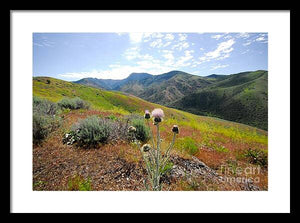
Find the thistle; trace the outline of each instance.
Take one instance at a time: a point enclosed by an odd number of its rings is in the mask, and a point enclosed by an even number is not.
[[[147,110],[145,110],[145,116],[144,114],[145,119],[150,119],[150,112]]]
[[[173,138],[171,143],[167,148],[166,153],[162,157],[161,150],[161,143],[162,139],[160,137],[159,124],[163,121],[164,113],[162,109],[157,108],[152,111],[151,115],[146,109],[144,117],[150,129],[149,121],[152,114],[153,122],[157,129],[156,142],[155,141],[152,131],[150,130],[152,142],[152,145],[148,144],[144,144],[142,147],[136,138],[135,141],[138,145],[144,161],[146,165],[146,167],[148,178],[148,185],[146,180],[144,180],[145,189],[149,190],[149,182],[150,184],[150,189],[154,191],[159,191],[162,189],[162,185],[160,181],[161,175],[162,175],[162,171],[165,167],[168,162],[170,156],[170,152],[174,145],[176,135],[179,134],[179,129],[177,125],[174,125],[172,129],[173,134]],[[129,128],[129,132],[135,132],[131,125]]]
[[[144,144],[142,147],[142,151],[144,152],[148,152],[151,148],[151,145],[149,144]]]
[[[152,115],[155,126],[156,125],[161,122],[163,117],[164,117],[164,113],[162,109],[156,108],[158,109],[154,109],[152,112]]]
[[[177,125],[173,125],[172,132],[173,132],[177,134],[179,134],[179,129]]]
[[[136,132],[136,128],[132,126],[131,125],[128,129],[129,134],[130,133],[132,133]]]

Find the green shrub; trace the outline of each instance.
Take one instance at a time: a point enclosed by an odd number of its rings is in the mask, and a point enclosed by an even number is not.
[[[147,142],[150,138],[150,131],[149,127],[145,125],[145,123],[143,119],[134,119],[130,122],[132,122],[132,124],[136,129],[135,135],[136,139],[142,142]]]
[[[190,137],[184,137],[186,138],[182,138],[178,139],[176,143],[175,142],[176,147],[180,149],[185,151],[191,155],[195,155],[198,151],[198,147],[196,142]]]
[[[268,163],[268,156],[267,151],[258,149],[253,149],[249,148],[244,155],[244,156],[248,158],[250,163],[255,164],[257,164],[263,167],[267,167]]]
[[[75,109],[89,109],[90,107],[90,103],[86,101],[81,99],[82,98],[77,97],[72,99],[74,100],[75,103],[76,107]]]
[[[72,126],[72,134],[74,134],[76,141],[80,145],[84,145],[89,146],[96,145],[99,143],[105,143],[107,142],[111,132],[111,129],[109,123],[104,119],[102,119],[96,116],[91,116],[87,118],[76,123]]]
[[[50,127],[50,123],[49,118],[48,120],[46,116],[35,114],[33,114],[33,141],[35,144],[43,140],[49,134],[51,129]]]
[[[75,176],[70,179],[69,178],[68,185],[68,190],[73,191],[90,191],[91,189],[91,181],[89,177],[87,180],[80,176]]]
[[[87,101],[85,101],[78,97],[74,98],[64,98],[58,102],[58,104],[61,108],[74,109],[87,109],[91,106],[90,105]]]
[[[173,163],[169,161],[168,161],[164,167],[165,168],[161,169],[161,173],[163,174],[167,174],[171,172],[169,171],[171,171],[173,167]]]
[[[41,99],[37,97],[33,97],[33,143],[35,144],[39,143],[49,135],[49,133],[56,129],[60,124],[61,120],[57,115],[58,111],[58,107],[56,104],[45,99]]]
[[[227,148],[222,145],[216,145],[216,144],[212,147],[218,152],[228,153],[229,151]]]
[[[58,105],[57,104],[50,101],[46,99],[42,99],[38,97],[34,96],[33,97],[33,113],[39,114],[42,115],[56,115],[58,113],[59,109]]]
[[[118,120],[118,118],[112,114],[111,115],[104,117],[107,119],[113,120],[114,121]]]

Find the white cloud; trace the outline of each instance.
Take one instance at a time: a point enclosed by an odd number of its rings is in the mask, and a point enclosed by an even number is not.
[[[129,33],[129,36],[131,43],[136,44],[136,43],[140,43],[142,41],[143,37],[144,34],[141,32],[131,32],[133,33]]]
[[[262,41],[266,40],[263,36],[261,36],[259,37],[254,41]]]
[[[231,39],[233,37],[230,35],[226,35],[228,36],[224,36],[224,39]]]
[[[235,43],[234,39],[230,39],[230,40],[223,42],[219,43],[217,48],[213,51],[208,52],[204,54],[205,55],[199,58],[200,62],[200,63],[207,62],[208,62],[214,59],[219,60],[221,60],[229,57],[231,52],[233,51],[233,47],[231,46]]]
[[[59,74],[57,75],[64,78],[65,78],[69,80],[80,79],[88,77],[92,77],[88,75],[90,75],[90,72],[79,72],[81,73],[67,72],[69,73]]]
[[[172,49],[176,49],[180,51],[189,47],[189,43],[187,42],[180,42],[172,46]]]
[[[172,45],[172,48],[173,49],[177,49],[180,51],[189,47],[189,43],[187,41],[186,43],[187,35],[185,34],[180,33],[178,34],[178,38],[176,41],[174,34],[168,33],[165,34],[161,33],[147,33],[147,35],[144,34],[143,41],[144,42],[150,42],[150,47],[155,48],[163,48],[168,46]],[[176,43],[177,44],[173,45],[172,44]]]
[[[178,34],[179,38],[179,41],[185,41],[187,37],[187,35],[185,34],[180,34],[182,33]]]
[[[161,33],[153,32],[155,33],[144,33],[143,38],[143,42],[148,42],[152,40],[159,39],[163,38],[165,36]]]
[[[173,34],[166,34],[165,37],[165,39],[170,41],[174,39],[175,38]]]
[[[256,42],[264,43],[268,43],[267,34],[259,34],[258,37],[253,38],[255,39],[248,39],[246,43],[243,43],[243,46],[248,46],[253,43]]]
[[[151,55],[147,54],[143,55],[139,55],[140,60],[141,59],[148,60],[154,60],[154,59]]]
[[[128,48],[125,52],[124,55],[127,60],[132,60],[138,58],[139,58],[140,54],[140,52],[139,54],[140,48],[138,47],[130,47],[132,48]]]
[[[54,47],[55,43],[55,42],[48,40],[48,38],[44,36],[42,36],[40,41],[38,42],[33,42],[33,45],[41,47]]]
[[[174,39],[175,38],[173,34],[168,33],[164,35],[165,34],[159,33],[151,33],[151,34],[147,36],[148,37],[144,39],[144,43],[145,42],[153,41],[150,44],[151,47],[154,48],[159,48],[166,47],[172,44]]]
[[[162,56],[168,60],[174,60],[174,57],[172,53],[170,52],[167,53]]]
[[[144,33],[143,38],[143,42],[148,42],[152,39],[151,38],[152,33]]]
[[[224,35],[217,34],[219,35],[214,35],[210,37],[213,38],[217,40],[218,40]]]
[[[37,43],[33,42],[33,45],[41,47],[45,47],[43,46],[45,45]]]
[[[250,37],[250,34],[245,32],[244,33],[240,33],[236,35],[236,38],[241,38],[246,39]]]
[[[162,46],[165,47],[166,47],[172,44],[172,42],[170,41],[168,42],[167,42]]]
[[[174,66],[174,62],[175,58],[173,54],[173,51],[169,50],[162,50],[163,54],[162,53],[162,57],[166,59],[166,60],[163,64],[163,65],[168,67],[170,66]]]
[[[152,33],[151,36],[153,38],[162,38],[165,36],[161,33],[160,33],[154,32],[156,33]]]
[[[186,54],[184,55],[191,55],[191,53],[194,53],[194,50],[187,50],[183,52]]]
[[[162,41],[162,39],[158,39],[154,40],[154,41],[150,43],[150,46],[153,48],[160,48],[164,45]]]
[[[181,56],[178,61],[173,65],[176,67],[182,67],[189,66],[191,65],[191,61],[193,58],[192,52],[193,54],[194,52],[194,50],[188,50],[184,51],[184,56]]]
[[[267,43],[268,42],[267,37],[267,35],[265,34],[260,34],[258,38],[255,39],[256,43],[257,42]]]
[[[136,65],[117,65],[113,64],[109,66],[109,69],[104,70],[100,70],[88,72],[79,72],[77,73],[73,72],[61,74],[57,75],[59,76],[69,80],[76,80],[89,77],[103,79],[123,79],[127,77],[132,73],[138,73],[147,72],[154,75],[162,74],[163,73],[168,72],[174,68],[171,66],[166,66],[163,64],[158,60],[152,60],[154,61],[146,60],[141,60],[136,63]]]
[[[153,57],[151,55],[147,54],[142,55],[140,52],[140,48],[137,46],[129,48],[128,48],[123,55],[127,60],[141,59],[146,60],[153,60]]]
[[[214,65],[216,66],[212,66],[211,70],[214,70],[227,67],[230,65]]]
[[[245,54],[250,51],[248,48],[247,50],[242,52],[241,54]]]
[[[251,39],[250,41],[247,41],[247,42],[243,44],[243,46],[247,46],[251,44],[252,43]]]

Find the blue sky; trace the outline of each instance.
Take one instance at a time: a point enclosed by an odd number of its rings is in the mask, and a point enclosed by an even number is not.
[[[122,79],[127,77],[130,73],[137,72],[145,72],[155,75],[160,74],[174,70],[180,70],[195,75],[206,76],[212,74],[231,74],[246,71],[250,71],[262,69],[267,71],[268,67],[268,33],[33,33],[33,76],[47,76],[70,81],[76,80],[87,77],[91,77],[107,79]]]

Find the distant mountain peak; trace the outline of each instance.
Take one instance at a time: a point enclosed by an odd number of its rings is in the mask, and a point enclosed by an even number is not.
[[[148,73],[132,73],[125,79],[130,80],[139,80],[147,78],[152,76],[154,76]]]
[[[212,74],[205,77],[216,77],[223,76],[225,75],[217,74]]]

